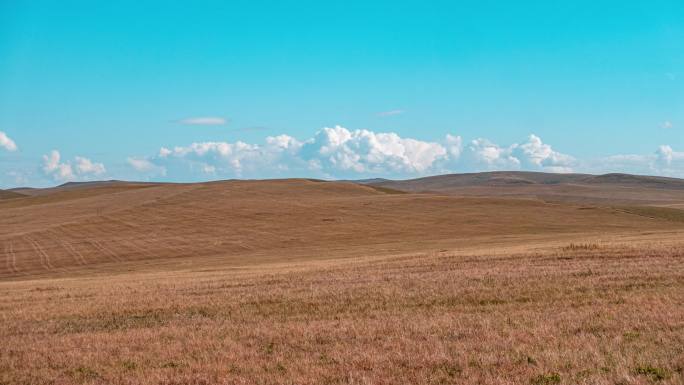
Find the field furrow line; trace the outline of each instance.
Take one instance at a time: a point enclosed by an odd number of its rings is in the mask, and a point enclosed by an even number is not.
[[[97,241],[88,241],[90,244],[103,253],[107,255],[115,261],[118,262],[122,262],[122,259],[114,252],[111,249],[104,246]]]
[[[5,245],[6,266],[8,271],[12,273],[17,273],[15,257],[14,258],[13,253],[11,241],[8,241],[9,243]]]
[[[67,241],[63,240],[62,239],[61,243],[64,248],[72,255],[78,264],[84,265],[88,264],[84,257],[79,251],[74,248],[72,244]]]
[[[19,269],[17,267],[17,261],[16,254],[14,250],[14,246],[12,242],[10,241],[9,247],[9,251],[12,257],[12,263],[15,273],[19,273]]]
[[[17,267],[17,259],[16,254],[14,248],[14,244],[10,241],[9,247],[10,246],[9,250],[12,257],[12,262],[13,268],[16,273],[19,273],[19,269]]]
[[[50,262],[50,257],[38,243],[38,242],[31,238],[27,237],[26,239],[30,244],[34,250],[38,255],[40,259],[40,263],[45,270],[52,270],[53,268]]]

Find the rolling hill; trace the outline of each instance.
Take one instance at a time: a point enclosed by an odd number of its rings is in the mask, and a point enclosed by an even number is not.
[[[661,208],[657,211],[639,206],[640,210],[582,204],[571,202],[557,203],[536,199],[538,195],[560,196],[566,190],[595,199],[592,194],[620,195],[622,201],[627,193],[623,184],[590,182],[590,176],[506,173],[436,177],[411,181],[364,184],[307,180],[228,181],[191,184],[128,183],[116,181],[67,185],[31,192],[32,196],[0,201],[0,278],[55,276],[153,269],[202,268],[365,255],[398,254],[429,250],[460,249],[486,244],[492,245],[513,243],[517,240],[546,239],[632,232],[670,230],[684,225],[680,210]],[[633,194],[647,200],[662,200],[665,192],[675,199],[684,189],[661,190],[639,186]],[[412,191],[437,191],[417,194]]]
[[[614,206],[623,205],[644,205],[684,207],[684,180],[673,178],[619,174],[594,175],[582,174],[560,174],[529,172],[487,172],[483,173],[442,175],[408,180],[371,180],[363,184],[415,193],[434,193],[465,196],[496,197],[511,197],[537,199],[549,202],[560,202]]]
[[[0,200],[10,199],[14,199],[24,197],[26,196],[17,192],[6,190],[0,190]]]
[[[189,184],[132,183],[116,181],[64,185],[48,189],[21,189],[28,195],[0,202],[0,384],[179,385],[234,384],[449,384],[453,383],[512,384],[680,384],[684,280],[684,210],[644,203],[621,207],[627,197],[659,204],[678,199],[677,181],[636,177],[501,173],[438,177],[415,181],[326,182],[307,179],[217,182]]]

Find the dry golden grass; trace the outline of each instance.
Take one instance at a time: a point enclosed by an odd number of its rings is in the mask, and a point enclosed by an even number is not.
[[[347,183],[326,183],[305,180],[235,181],[183,185],[121,184],[88,186],[45,192],[34,192],[37,196],[0,201],[0,280],[117,273],[143,270],[154,271],[193,267],[209,269],[275,262],[368,255],[388,255],[446,249],[451,250],[501,244],[524,243],[530,240],[575,238],[579,235],[601,236],[621,233],[683,229],[684,221],[675,221],[677,209],[642,210],[546,203],[538,200],[447,196],[423,194],[397,194],[381,189]]]
[[[109,185],[64,189],[0,202],[0,307],[0,384],[162,384],[533,384],[684,384],[684,226],[676,209],[616,208],[497,198],[469,198],[423,194],[407,194],[344,183],[301,181],[227,182],[187,185]]]
[[[274,265],[213,272],[188,272],[120,275],[95,279],[58,279],[0,284],[0,341],[0,384],[432,384],[455,383],[507,384],[682,384],[684,361],[684,244],[634,244],[602,243],[590,247],[556,246],[521,254],[504,250],[474,255],[420,255],[392,258],[333,261],[291,266]]]

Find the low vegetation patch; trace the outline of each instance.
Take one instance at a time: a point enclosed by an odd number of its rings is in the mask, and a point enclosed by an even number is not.
[[[555,385],[561,383],[561,378],[560,374],[556,373],[552,373],[548,374],[542,374],[532,378],[531,383],[533,385]]]
[[[562,248],[563,251],[576,251],[597,250],[601,248],[600,244],[594,243],[570,243],[570,244]]]
[[[684,210],[666,207],[635,206],[631,207],[625,207],[619,208],[623,211],[632,214],[654,219],[663,219],[674,222],[684,222]]]
[[[647,376],[654,381],[661,381],[667,379],[669,375],[668,371],[662,368],[652,366],[648,365],[643,365],[645,366],[640,366],[635,369],[635,373],[639,375]]]

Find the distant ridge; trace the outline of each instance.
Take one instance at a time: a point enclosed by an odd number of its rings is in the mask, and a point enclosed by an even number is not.
[[[469,196],[500,196],[539,199],[552,202],[557,201],[581,203],[604,203],[613,205],[632,204],[680,205],[684,198],[684,179],[614,173],[601,175],[579,174],[560,174],[536,172],[498,171],[490,172],[440,175],[406,180],[380,180],[360,183],[412,193],[434,193]]]
[[[547,185],[577,183],[596,184],[622,184],[626,185],[641,184],[655,185],[667,188],[684,189],[684,179],[615,173],[601,175],[581,174],[565,174],[534,172],[510,171],[496,171],[492,172],[454,174],[440,175],[406,180],[370,179],[355,181],[364,184],[390,184],[413,188],[429,189],[449,187],[465,187],[470,186],[520,184],[542,184]]]
[[[11,199],[21,198],[27,196],[25,195],[17,192],[6,190],[0,190],[0,200]]]
[[[665,192],[684,192],[684,179],[667,177],[613,173],[600,175],[582,174],[566,174],[522,171],[494,171],[490,172],[452,174],[448,174],[403,180],[394,180],[383,178],[374,178],[354,180],[340,180],[336,182],[348,182],[396,192],[431,193],[484,196],[509,196],[532,197],[546,199],[555,196],[581,196],[584,200],[598,198],[602,195],[620,200],[621,195],[637,195],[640,189],[644,189],[643,193],[651,198],[655,195],[661,195]],[[51,188],[34,188],[26,187],[0,190],[0,199],[6,199],[49,194],[56,192],[104,187],[121,188],[147,187],[157,186],[170,183],[154,182],[130,182],[118,180],[106,180],[102,181],[68,182]],[[661,199],[643,199],[631,196],[626,200],[641,201],[658,201]],[[300,179],[315,182],[332,182],[318,179]],[[288,180],[299,180],[293,177]],[[678,195],[675,200],[681,201]],[[224,181],[209,182],[219,183]]]
[[[102,186],[106,186],[118,184],[122,184],[143,183],[141,182],[128,182],[117,180],[107,180],[103,181],[97,181],[75,182],[67,182],[60,185],[55,188],[69,188],[86,186],[89,187]]]
[[[351,181],[353,182],[361,184],[374,184],[379,183],[390,182],[391,180],[383,178],[370,178],[372,179],[367,179],[355,180]]]
[[[666,177],[648,176],[614,173],[601,175],[594,176],[585,180],[589,183],[600,183],[623,184],[627,185],[630,184],[657,186],[665,188],[680,189],[684,189],[684,179]]]

